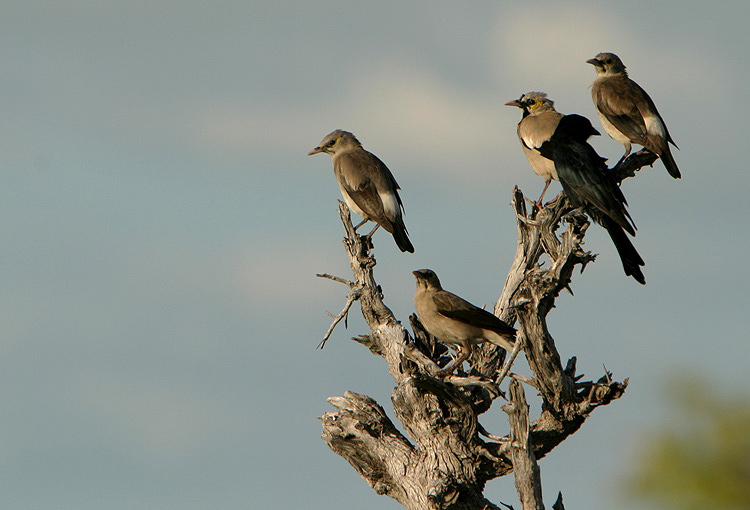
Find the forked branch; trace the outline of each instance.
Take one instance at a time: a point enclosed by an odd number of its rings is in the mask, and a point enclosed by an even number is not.
[[[425,333],[417,317],[412,317],[413,337],[386,306],[374,277],[375,260],[371,252],[371,240],[355,233],[347,206],[341,201],[338,208],[346,233],[344,244],[354,277],[353,281],[327,276],[350,286],[346,305],[334,321],[326,336],[345,316],[356,299],[371,332],[354,339],[384,359],[396,385],[392,395],[395,414],[409,438],[401,434],[381,407],[367,396],[350,393],[329,399],[336,409],[323,415],[323,438],[330,448],[347,460],[378,493],[391,496],[407,508],[416,510],[454,508],[476,509],[499,508],[482,497],[485,482],[514,470],[511,435],[499,436],[485,431],[478,419],[481,414],[488,411],[499,392],[493,377],[512,375],[511,386],[518,388],[521,377],[510,372],[511,355],[503,367],[504,352],[489,344],[474,350],[471,373],[435,377],[447,360],[445,347]],[[591,262],[596,257],[580,248],[589,223],[584,215],[571,209],[562,195],[533,216],[527,214],[524,195],[516,188],[513,199],[519,234],[518,252],[494,312],[508,322],[518,321],[519,343],[534,374],[533,383],[543,397],[542,416],[528,424],[528,451],[538,460],[579,428],[592,410],[621,396],[626,384],[612,381],[609,376],[594,382],[580,382],[572,362],[563,368],[546,324],[546,317],[560,291],[569,287],[574,268]],[[481,440],[480,433],[494,440]]]

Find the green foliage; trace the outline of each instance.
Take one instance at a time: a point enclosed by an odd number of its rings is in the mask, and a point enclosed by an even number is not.
[[[703,381],[681,380],[671,383],[668,394],[676,412],[669,428],[656,433],[642,443],[643,449],[629,487],[631,493],[657,504],[659,508],[673,508],[683,510],[737,510],[750,509],[750,398],[746,395],[725,396]]]

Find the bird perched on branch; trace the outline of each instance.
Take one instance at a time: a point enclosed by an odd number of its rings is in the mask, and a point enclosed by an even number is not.
[[[457,357],[447,366],[441,370],[441,374],[448,374],[458,367],[470,356],[474,345],[488,341],[508,351],[512,351],[517,331],[491,313],[472,304],[450,292],[443,290],[436,274],[428,268],[412,271],[416,278],[415,305],[420,321],[428,332],[442,342],[457,347]]]
[[[559,180],[553,161],[542,156],[539,152],[539,148],[552,134],[563,115],[555,110],[553,101],[547,99],[546,94],[539,92],[529,92],[517,100],[509,101],[504,105],[520,107],[523,111],[522,118],[518,123],[517,133],[524,152],[533,171],[545,180],[545,186],[539,198],[536,202],[538,208],[542,208],[542,200],[552,180]]]
[[[592,98],[605,131],[614,139],[625,146],[625,153],[620,161],[629,155],[632,149],[631,142],[640,145],[660,157],[670,175],[674,178],[680,178],[681,174],[671,153],[669,144],[676,146],[668,131],[666,126],[653,101],[645,91],[629,77],[625,66],[617,55],[610,53],[599,53],[596,57],[586,61],[595,67],[597,76],[592,85]]]
[[[367,236],[368,240],[380,226],[392,234],[399,249],[403,252],[414,252],[402,217],[403,205],[398,193],[399,187],[391,172],[379,158],[366,150],[352,133],[338,129],[325,137],[320,144],[307,154],[327,153],[331,155],[334,168],[334,173],[339,184],[342,195],[349,208],[362,217],[363,221],[356,226],[354,231],[369,220],[377,224]]]
[[[522,146],[527,147],[533,139],[533,150],[527,152],[530,162],[534,159],[537,165],[552,165],[565,193],[573,207],[581,207],[596,222],[607,230],[618,252],[626,275],[631,276],[641,284],[645,284],[645,278],[640,268],[644,262],[625,233],[635,236],[635,227],[625,207],[627,202],[621,190],[605,164],[605,159],[600,157],[587,141],[590,136],[600,134],[587,119],[577,114],[563,115],[554,110],[554,103],[542,93],[532,92],[523,95],[519,100],[505,104],[517,106],[524,111],[519,130]],[[537,116],[544,116],[549,119],[555,118],[556,122],[547,121],[538,123],[531,123]]]

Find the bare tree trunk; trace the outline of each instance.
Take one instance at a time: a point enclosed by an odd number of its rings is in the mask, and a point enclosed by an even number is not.
[[[511,458],[515,475],[515,483],[523,510],[544,510],[542,498],[541,478],[539,469],[529,436],[530,429],[529,424],[529,409],[521,383],[515,380],[511,380],[509,387],[510,404],[503,406],[503,410],[509,415],[510,435],[511,444],[510,449]]]
[[[347,391],[344,396],[327,399],[337,410],[323,414],[323,439],[332,450],[347,460],[378,494],[387,494],[410,510],[455,509],[478,510],[500,508],[483,497],[486,481],[514,472],[523,509],[544,509],[537,461],[577,430],[596,407],[607,404],[623,395],[628,382],[615,382],[607,371],[598,381],[580,382],[575,373],[575,357],[563,367],[545,319],[560,291],[568,288],[575,266],[583,268],[596,257],[580,247],[590,222],[582,212],[572,209],[563,193],[539,211],[528,215],[524,196],[516,187],[511,204],[517,219],[518,249],[494,313],[507,322],[518,322],[517,347],[506,361],[504,350],[488,343],[473,351],[470,373],[439,378],[436,374],[447,361],[446,348],[426,333],[415,315],[410,316],[413,337],[384,303],[373,273],[376,262],[371,252],[370,240],[355,233],[347,206],[339,201],[339,211],[346,233],[344,244],[354,277],[353,281],[328,275],[318,275],[347,284],[350,288],[347,304],[328,330],[321,346],[357,299],[371,332],[354,339],[384,359],[396,385],[392,395],[393,409],[408,437],[399,432],[380,405],[367,396]],[[478,419],[503,392],[498,387],[505,377],[510,377],[510,403],[504,408],[509,415],[511,432],[503,438],[485,432]],[[640,151],[612,170],[620,181],[655,160],[653,155]],[[531,423],[521,381],[537,389],[542,399],[541,417]],[[511,372],[512,364],[522,349],[534,377],[527,379]],[[545,269],[538,263],[544,254],[550,259]],[[561,494],[553,508],[563,510]],[[566,226],[558,237],[558,231],[564,222]]]

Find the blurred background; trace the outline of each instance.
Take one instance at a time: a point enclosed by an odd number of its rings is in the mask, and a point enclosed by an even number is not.
[[[705,417],[748,407],[748,206],[749,174],[742,159],[749,134],[748,2],[493,2],[340,2],[9,0],[0,9],[0,478],[3,507],[28,509],[401,508],[394,500],[378,495],[320,440],[320,416],[331,408],[324,399],[350,390],[370,395],[389,411],[393,382],[381,361],[349,338],[368,332],[355,303],[347,329],[340,325],[322,352],[314,348],[345,301],[346,287],[314,276],[320,271],[350,277],[335,200],[340,198],[329,156],[305,156],[332,129],[349,129],[390,167],[402,188],[406,224],[417,252],[403,255],[383,230],[375,234],[376,275],[388,304],[403,322],[413,310],[414,268],[434,268],[445,287],[481,306],[498,298],[516,248],[515,221],[509,205],[514,184],[535,199],[544,185],[525,161],[515,133],[520,111],[502,104],[532,90],[546,91],[561,112],[584,114],[599,128],[588,88],[596,73],[585,61],[602,51],[616,52],[655,101],[680,149],[674,153],[684,178],[672,180],[659,161],[622,185],[639,231],[634,243],[645,260],[646,287],[626,277],[604,229],[591,227],[585,247],[600,256],[558,301],[548,320],[562,358],[577,356],[579,371],[596,380],[607,370],[631,381],[624,398],[596,411],[583,428],[540,463],[547,506],[561,489],[567,507],[581,509],[687,506],[683,496],[696,484],[684,462],[659,461],[658,447],[670,446],[664,458],[696,458],[695,444],[707,437],[729,437],[729,445],[747,444],[748,426],[725,430]],[[512,477],[490,482],[484,494],[492,501],[518,505]],[[592,141],[600,154],[617,162],[624,148],[605,135]],[[486,428],[502,436],[508,422],[497,405],[482,420]],[[740,484],[748,480],[747,456],[738,457]],[[717,504],[721,485],[707,483],[709,500]],[[637,476],[655,470],[656,489]],[[658,489],[676,484],[671,496]]]

